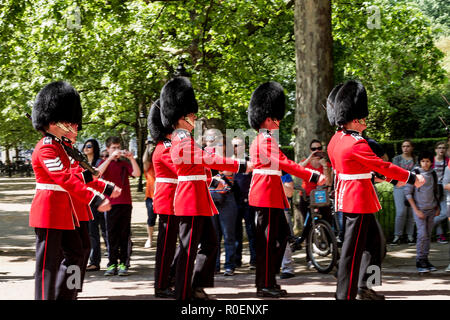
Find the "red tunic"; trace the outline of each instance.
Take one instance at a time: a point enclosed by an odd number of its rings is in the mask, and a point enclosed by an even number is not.
[[[175,215],[184,216],[211,216],[218,213],[209,192],[207,180],[207,168],[237,172],[241,167],[240,162],[229,158],[224,158],[217,155],[206,152],[195,142],[188,131],[184,130],[176,130],[172,135],[171,157],[177,171],[178,183],[175,195],[174,209]],[[196,178],[200,180],[190,180]]]
[[[105,193],[108,184],[113,184],[109,182],[102,179],[98,179],[90,181],[89,182],[85,181],[83,176],[81,173],[85,170],[79,166],[79,162],[74,160],[69,155],[69,159],[71,164],[71,169],[73,173],[82,178],[81,181],[87,185],[95,193],[97,192],[103,194]],[[89,221],[94,219],[90,206],[73,198],[73,203],[75,211],[79,221]]]
[[[74,202],[76,201],[86,205],[92,204],[97,207],[101,203],[102,199],[90,188],[83,183],[81,175],[71,171],[69,158],[62,146],[59,139],[46,136],[39,141],[36,146],[32,156],[32,164],[37,184],[36,188],[36,192],[31,205],[29,223],[31,227],[70,230],[79,225]]]
[[[153,209],[155,213],[159,214],[174,215],[174,200],[177,183],[177,171],[172,161],[170,152],[172,144],[170,140],[166,140],[163,142],[158,142],[152,156],[153,167],[155,172],[155,178],[153,202]]]
[[[319,172],[306,169],[288,158],[279,150],[278,142],[274,139],[269,131],[260,132],[252,143],[250,149],[250,154],[251,160],[254,166],[253,174],[249,194],[249,205],[256,207],[260,207],[281,208],[279,209],[290,208],[289,203],[285,195],[281,177],[281,170],[305,180],[310,181],[317,181],[319,177]]]
[[[374,154],[366,140],[355,131],[337,131],[330,141],[327,149],[335,174],[335,210],[350,213],[374,213],[380,210],[381,206],[371,180],[371,172],[374,171],[392,179],[414,183],[415,179],[415,175],[404,169],[389,162],[385,162]]]

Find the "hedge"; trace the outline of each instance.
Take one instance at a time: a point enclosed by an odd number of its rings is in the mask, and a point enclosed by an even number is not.
[[[413,143],[414,147],[414,154],[418,154],[423,151],[430,151],[434,153],[436,143],[442,141],[447,141],[447,137],[440,137],[436,138],[420,138],[408,139]],[[401,148],[402,143],[405,139],[400,140],[380,141],[379,142],[383,147],[385,151],[389,157],[391,160],[393,157],[402,153]]]

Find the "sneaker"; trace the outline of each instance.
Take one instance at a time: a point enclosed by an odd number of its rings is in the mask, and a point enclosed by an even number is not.
[[[410,246],[414,246],[416,243],[413,237],[408,237],[408,245]]]
[[[426,259],[425,262],[430,272],[438,271],[437,270],[437,268],[430,263],[428,259]]]
[[[395,246],[400,244],[400,238],[399,236],[395,236],[392,242],[391,243],[392,246]]]
[[[145,242],[144,248],[151,248],[152,247],[152,243],[151,239],[147,239],[146,244]]]
[[[117,266],[115,264],[111,264],[113,265],[108,266],[104,274],[106,276],[110,276],[117,275]]]
[[[311,270],[314,269],[314,265],[313,265],[312,261],[308,261],[307,264],[307,270]]]
[[[120,265],[119,263],[118,270],[118,275],[121,276],[127,276],[129,275],[127,266],[125,264],[121,263]]]
[[[450,272],[450,263],[447,268],[445,270],[446,272]]]
[[[226,269],[224,273],[224,276],[233,276],[234,274],[234,270],[232,269]]]
[[[442,235],[442,234],[438,236],[437,241],[438,243],[443,244],[447,244],[448,242],[444,235]]]
[[[294,273],[284,272],[282,274],[281,272],[280,279],[288,279],[294,277],[295,275]]]
[[[420,260],[416,261],[416,267],[418,272],[421,273],[426,273],[430,272],[430,270],[427,264],[424,260]]]
[[[374,290],[366,288],[360,288],[362,289],[358,289],[358,291],[356,299],[359,300],[385,300],[385,296],[374,291]]]

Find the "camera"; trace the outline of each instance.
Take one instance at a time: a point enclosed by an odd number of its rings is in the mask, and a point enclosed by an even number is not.
[[[316,152],[315,155],[316,156],[320,158],[324,158],[326,157],[326,153],[322,151],[318,151],[320,152]]]

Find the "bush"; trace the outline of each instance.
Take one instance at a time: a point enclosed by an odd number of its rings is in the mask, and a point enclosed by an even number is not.
[[[395,214],[396,216],[395,205],[393,195],[393,185],[387,182],[375,184],[378,195],[379,200],[382,208],[376,215],[377,218],[384,232],[387,242],[392,238],[394,234],[395,222]]]

